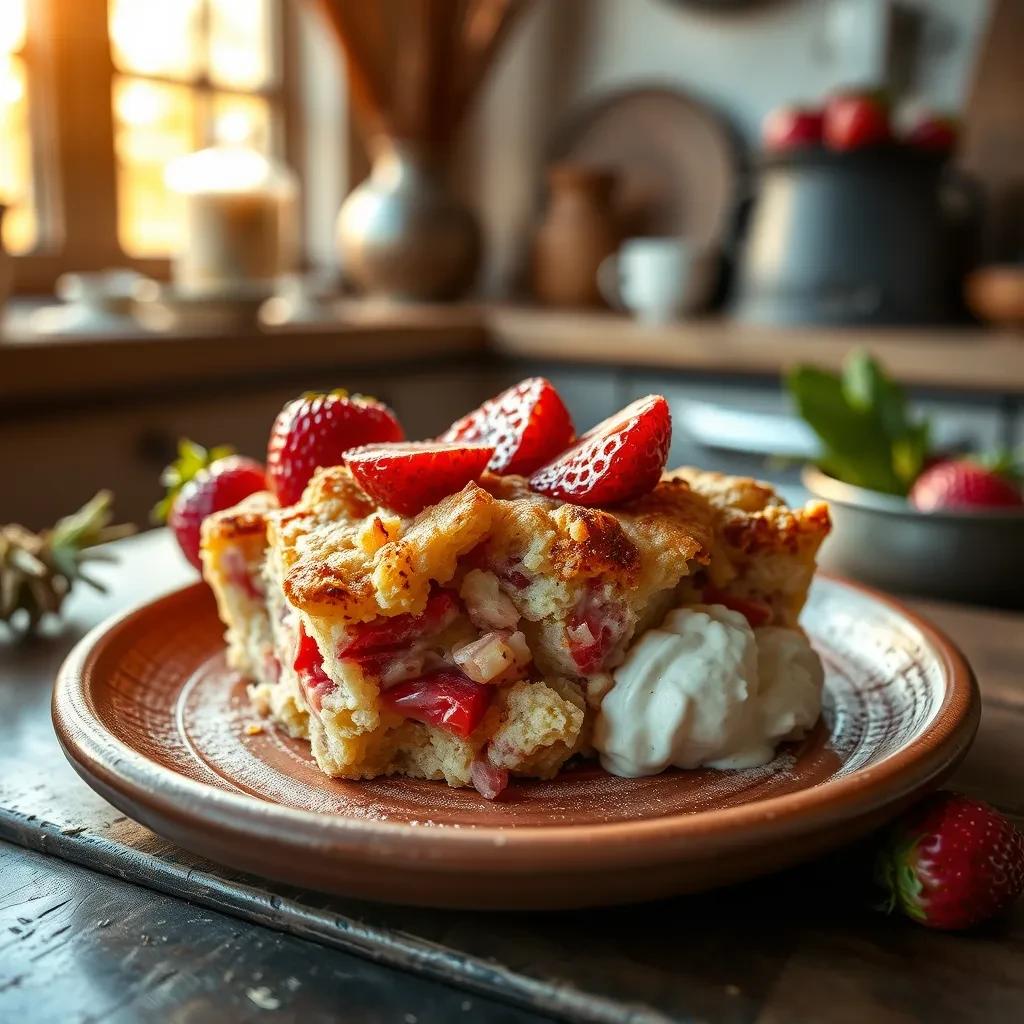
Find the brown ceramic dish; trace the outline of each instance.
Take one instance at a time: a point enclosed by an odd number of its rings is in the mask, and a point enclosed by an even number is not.
[[[253,718],[241,681],[224,665],[220,625],[206,585],[195,584],[97,627],[69,656],[56,683],[53,709],[56,732],[70,760],[90,785],[126,813],[183,846],[225,864],[298,885],[371,900],[477,908],[558,908],[635,901],[710,888],[807,860],[871,830],[946,776],[964,755],[978,726],[979,702],[970,667],[948,639],[892,601],[850,584],[826,578],[815,583],[804,624],[827,665],[827,689],[824,719],[806,740],[783,750],[770,766],[743,772],[670,772],[650,779],[620,780],[589,764],[564,772],[552,782],[516,782],[501,802],[489,803],[470,790],[450,790],[442,783],[397,779],[350,782],[327,779],[315,769],[307,746],[269,730],[248,735]]]

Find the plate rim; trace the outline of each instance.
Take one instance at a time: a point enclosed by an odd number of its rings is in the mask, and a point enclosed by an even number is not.
[[[92,670],[108,645],[156,606],[196,600],[208,589],[201,580],[123,610],[98,624],[79,640],[58,670],[51,703],[52,722],[64,754],[86,782],[112,803],[134,816],[141,807],[145,823],[156,820],[217,837],[268,842],[268,825],[287,826],[286,844],[374,856],[386,853],[391,865],[416,864],[419,869],[433,861],[439,869],[454,870],[479,863],[473,856],[486,853],[494,867],[535,871],[538,852],[557,860],[559,867],[587,868],[666,863],[683,855],[686,860],[757,844],[761,837],[777,841],[810,833],[896,805],[948,773],[970,749],[980,721],[980,695],[973,670],[954,642],[941,630],[897,600],[864,585],[821,572],[817,577],[828,584],[856,591],[901,616],[917,630],[940,661],[947,688],[933,718],[911,742],[877,764],[807,788],[737,806],[629,820],[583,824],[424,826],[301,809],[226,790],[185,776],[150,759],[107,729],[95,713],[90,697]]]

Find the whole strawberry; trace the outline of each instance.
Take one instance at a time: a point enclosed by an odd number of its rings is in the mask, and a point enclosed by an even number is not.
[[[207,515],[234,506],[251,494],[267,489],[265,470],[256,460],[227,453],[232,450],[223,446],[209,451],[189,441],[182,441],[179,446],[179,459],[165,469],[162,479],[168,487],[168,496],[154,510],[153,517],[159,521],[165,516],[185,556],[197,569],[201,569],[200,549],[200,528]]]
[[[1016,484],[1004,474],[967,459],[949,459],[939,461],[928,467],[918,476],[909,493],[910,503],[919,510],[926,512],[948,509],[999,508],[1024,506],[1024,497]]]
[[[892,827],[876,862],[876,877],[889,893],[889,909],[898,908],[913,920],[936,929],[954,930],[972,927],[1007,909],[1024,891],[1024,836],[1002,815],[987,804],[950,792],[939,792],[915,807]]]
[[[327,394],[307,394],[286,404],[273,423],[267,450],[267,474],[270,485],[282,506],[294,504],[299,500],[306,485],[317,468],[340,465],[345,451],[367,444],[399,441],[404,439],[404,433],[393,411],[386,405],[373,399],[338,390]]]

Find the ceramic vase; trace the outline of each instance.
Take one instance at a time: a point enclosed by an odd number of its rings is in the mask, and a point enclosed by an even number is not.
[[[336,238],[344,274],[351,282],[368,295],[406,301],[455,299],[471,288],[478,269],[481,249],[479,228],[475,216],[448,193],[439,165],[420,146],[383,136],[374,142],[371,175],[345,199],[337,219]]]

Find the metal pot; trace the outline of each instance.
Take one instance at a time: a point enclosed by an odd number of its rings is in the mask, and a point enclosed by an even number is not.
[[[918,512],[905,499],[843,483],[810,465],[803,470],[803,483],[814,496],[829,502],[835,528],[821,549],[821,566],[892,592],[1011,608],[1024,608],[1024,509],[932,512]]]
[[[941,322],[961,315],[959,279],[965,269],[978,213],[978,194],[966,180],[952,177],[942,158],[901,147],[888,146],[847,153],[812,148],[766,157],[760,168],[758,189],[738,264],[736,313],[745,320],[766,323],[810,323],[863,324]]]

